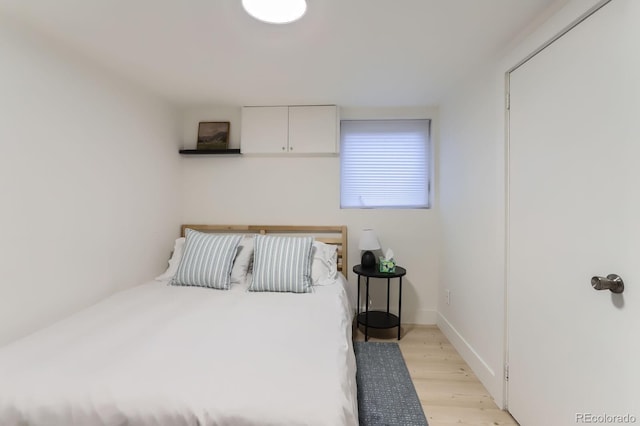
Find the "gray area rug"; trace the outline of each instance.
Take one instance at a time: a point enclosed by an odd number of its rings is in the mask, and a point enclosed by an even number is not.
[[[428,424],[415,389],[399,347],[397,343],[371,342],[354,342],[354,347],[357,365],[357,389],[360,426],[384,425],[411,426],[423,426]]]

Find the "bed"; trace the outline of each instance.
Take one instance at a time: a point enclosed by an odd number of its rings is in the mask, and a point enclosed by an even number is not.
[[[64,320],[0,349],[0,425],[87,425],[356,425],[358,421],[354,355],[351,337],[352,314],[342,271],[346,270],[346,227],[183,225],[182,232],[186,239],[177,240],[169,267],[166,272],[155,280],[120,292]],[[228,290],[180,283],[180,276],[194,275],[186,265],[196,252],[196,237],[206,242],[235,240],[239,234],[244,234],[234,252],[233,265],[241,264],[242,243],[252,240],[253,248],[245,275],[230,271]],[[308,261],[309,287],[301,291],[255,289],[254,285],[282,285],[263,278],[274,262],[264,258],[284,253],[292,259],[291,242],[307,244],[309,235],[315,237]],[[327,277],[318,260],[326,248],[333,256]],[[285,251],[276,247],[284,241],[289,245]],[[331,276],[332,265],[338,273]]]

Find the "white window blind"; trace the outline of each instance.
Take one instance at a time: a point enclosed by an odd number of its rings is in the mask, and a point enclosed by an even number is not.
[[[430,119],[417,120],[345,120],[341,122],[341,208],[429,208],[430,148]]]

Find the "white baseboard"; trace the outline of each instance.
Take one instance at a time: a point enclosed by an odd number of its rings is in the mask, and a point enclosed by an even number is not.
[[[496,377],[496,373],[483,359],[474,349],[469,343],[441,313],[437,313],[437,325],[465,361],[470,367],[489,392],[500,409],[504,409],[504,404],[502,392],[502,371],[498,372],[499,378]],[[499,382],[498,390],[496,392],[496,386]]]

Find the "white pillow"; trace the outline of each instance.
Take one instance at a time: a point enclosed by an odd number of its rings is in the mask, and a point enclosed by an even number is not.
[[[338,275],[337,268],[337,246],[316,241],[314,240],[312,250],[312,257],[311,276],[313,285],[326,285],[334,283]]]
[[[248,271],[253,260],[254,248],[254,235],[246,235],[240,242],[231,272],[231,283],[235,284],[244,282],[247,276]]]
[[[154,279],[160,281],[165,281],[169,280],[173,278],[177,270],[181,260],[183,254],[183,250],[185,242],[185,237],[180,238],[176,239],[171,257],[168,262],[169,266],[165,272],[159,276]]]

